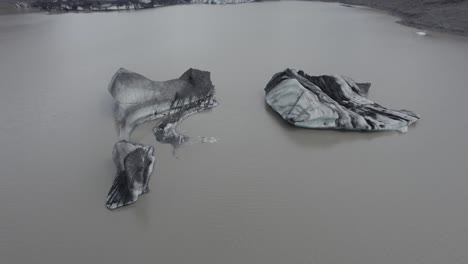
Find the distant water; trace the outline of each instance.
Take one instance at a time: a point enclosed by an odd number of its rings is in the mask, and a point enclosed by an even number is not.
[[[13,4],[15,1],[0,0],[0,15],[11,14],[17,14],[34,13],[39,12],[39,10],[30,8],[22,8],[20,9],[15,7]]]
[[[223,6],[200,5],[180,6],[133,12],[48,15],[44,14],[4,15],[0,19],[0,263],[154,263],[227,264],[344,263],[349,264],[468,263],[468,161],[468,122],[466,106],[468,75],[468,39],[430,33],[422,38],[415,30],[395,23],[395,18],[366,9],[348,8],[335,4],[300,2],[272,2]],[[106,89],[112,75],[121,66],[156,80],[176,78],[190,67],[211,71],[220,105],[209,113],[196,115],[184,121],[179,129],[196,140],[202,137],[218,139],[214,144],[195,143],[179,149],[174,157],[170,146],[157,144],[148,125],[138,128],[134,135],[135,141],[155,145],[157,158],[150,191],[133,206],[113,212],[105,208],[105,197],[116,172],[110,154],[117,137],[112,118],[112,100]],[[341,73],[363,82],[372,82],[370,98],[386,106],[413,110],[423,117],[408,133],[377,133],[367,134],[297,129],[287,125],[264,105],[264,87],[273,74],[288,67],[302,69],[311,74]]]
[[[16,10],[12,5],[7,2],[6,2],[0,0],[0,15],[5,14],[9,14],[16,11]]]

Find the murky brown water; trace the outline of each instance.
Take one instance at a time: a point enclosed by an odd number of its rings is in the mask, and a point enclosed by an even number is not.
[[[136,12],[52,15],[36,14],[0,17],[0,263],[156,263],[225,264],[344,263],[348,264],[443,263],[468,263],[468,247],[468,124],[466,105],[468,94],[468,39],[444,35],[416,36],[415,30],[395,23],[395,18],[371,10],[346,8],[335,4],[300,2],[276,2],[228,6],[180,6]],[[193,145],[178,150],[176,159],[169,145],[156,144],[149,126],[138,128],[133,137],[141,142],[156,145],[157,162],[151,183],[151,193],[142,197],[135,205],[116,211],[105,209],[105,197],[115,175],[110,153],[117,137],[112,118],[112,100],[106,89],[111,76],[121,66],[158,80],[176,78],[190,67],[211,71],[220,104],[213,112],[194,116],[183,122],[180,129],[193,137],[209,135],[220,139],[218,143]],[[311,74],[342,73],[360,81],[372,81],[370,98],[389,107],[414,109],[423,119],[406,134],[390,133],[361,134],[297,129],[284,124],[264,105],[263,88],[272,75],[287,67],[302,69]]]

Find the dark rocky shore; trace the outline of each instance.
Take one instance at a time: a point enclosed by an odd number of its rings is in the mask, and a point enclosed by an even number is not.
[[[402,18],[402,24],[424,29],[428,29],[468,36],[468,0],[338,0],[319,0],[325,2],[339,2],[344,4],[365,6],[383,10],[390,12],[392,14]]]

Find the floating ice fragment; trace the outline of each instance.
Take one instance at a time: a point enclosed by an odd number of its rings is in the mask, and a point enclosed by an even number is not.
[[[355,83],[352,79],[338,75],[310,76],[301,71],[287,69],[282,72],[275,74],[265,88],[265,100],[283,119],[296,126],[308,128],[323,129],[333,129],[363,131],[376,131],[393,130],[405,132],[410,125],[419,119],[418,114],[405,110],[392,110],[375,103],[367,98],[370,83]]]

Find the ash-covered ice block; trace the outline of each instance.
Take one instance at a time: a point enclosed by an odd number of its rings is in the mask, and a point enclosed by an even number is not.
[[[265,99],[268,105],[286,121],[299,127],[318,129],[331,129],[357,131],[384,131],[393,130],[406,132],[409,126],[419,119],[418,115],[410,111],[389,109],[372,101],[367,98],[370,83],[356,83],[350,78],[339,75],[310,76],[301,71],[297,72],[291,69],[287,69],[274,75],[265,88]]]

